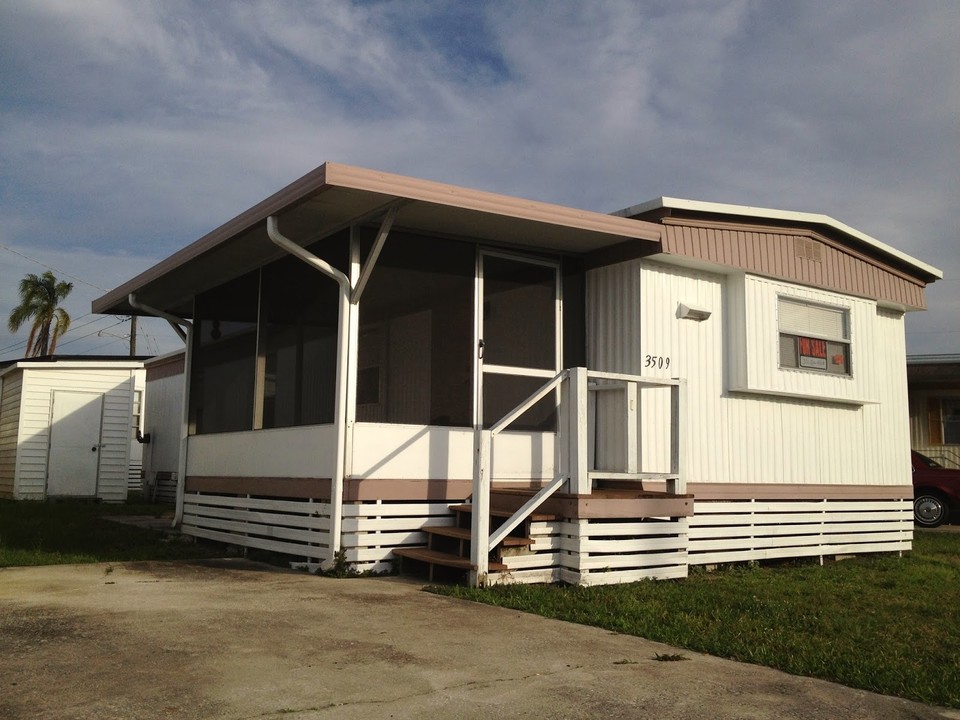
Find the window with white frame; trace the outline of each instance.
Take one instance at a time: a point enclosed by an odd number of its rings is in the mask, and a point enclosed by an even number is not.
[[[779,297],[778,302],[779,345],[780,367],[812,372],[847,376],[851,375],[850,352],[851,348],[849,309],[813,303],[795,298]]]

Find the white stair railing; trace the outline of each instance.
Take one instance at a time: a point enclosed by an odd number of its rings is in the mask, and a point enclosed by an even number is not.
[[[590,494],[595,479],[635,480],[653,479],[665,481],[669,494],[685,493],[685,483],[681,469],[683,453],[683,433],[681,429],[681,409],[684,405],[685,381],[593,371],[579,367],[562,370],[488,429],[475,427],[475,456],[472,501],[470,585],[477,586],[486,584],[489,565],[489,553],[512,531],[563,485],[567,484],[569,493]],[[559,387],[561,396],[558,421],[558,450],[556,475],[491,535],[490,530],[490,499],[492,480],[492,441],[535,404]],[[589,440],[592,422],[589,413],[589,393],[624,392],[623,447],[626,454],[623,464],[624,470],[610,472],[591,469],[589,458]],[[670,388],[670,472],[643,472],[640,467],[640,443],[638,417],[640,392],[646,388]]]

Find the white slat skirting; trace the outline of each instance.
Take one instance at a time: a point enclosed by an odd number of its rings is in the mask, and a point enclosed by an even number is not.
[[[184,498],[183,533],[191,536],[305,558],[308,562],[326,560],[330,554],[329,544],[330,508],[328,503],[223,495],[205,495],[197,493],[187,493]]]
[[[801,557],[830,556],[859,553],[896,552],[910,549],[913,529],[911,501],[906,500],[871,501],[831,500],[783,502],[761,501],[695,501],[695,515],[689,519],[689,564],[712,564]]]

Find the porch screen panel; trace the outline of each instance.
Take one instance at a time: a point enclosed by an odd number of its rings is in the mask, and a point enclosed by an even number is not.
[[[484,298],[483,319],[484,361],[489,364],[553,370],[556,364],[556,268],[487,255],[484,259]]]
[[[484,378],[483,399],[483,410],[484,426],[488,428],[545,384],[545,379],[510,375],[487,374]],[[556,398],[554,394],[548,394],[519,417],[508,428],[514,431],[552,432],[557,430]]]
[[[263,394],[262,427],[269,428],[328,423],[333,422],[336,377],[339,288],[334,281],[297,258],[287,257],[263,268],[261,296],[261,352],[263,367]],[[346,238],[329,239],[310,247],[309,251],[339,267],[346,265]]]
[[[253,272],[197,296],[195,306],[193,361],[191,373],[190,412],[192,433],[210,433],[249,430],[253,425],[259,278],[259,272]]]
[[[385,244],[360,302],[360,330],[358,359],[357,421],[467,427],[472,425],[472,396],[473,304],[475,261],[475,247],[467,243],[420,236],[393,231]],[[361,238],[362,257],[366,257],[372,244],[373,230],[365,229]]]

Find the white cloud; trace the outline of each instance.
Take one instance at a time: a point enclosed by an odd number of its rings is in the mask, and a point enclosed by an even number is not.
[[[428,2],[152,2],[39,0],[29,4],[0,4],[0,73],[13,80],[0,93],[0,205],[7,244],[49,250],[84,247],[111,259],[125,252],[134,263],[168,255],[327,159],[599,210],[612,210],[662,194],[825,213],[958,275],[954,204],[960,181],[960,47],[960,6],[952,1],[915,4],[719,1],[714,2],[494,3],[438,6]],[[931,312],[916,321],[952,333],[935,338],[960,350],[957,313],[960,283],[944,283],[930,291]],[[933,334],[911,336],[911,349],[930,347]]]

